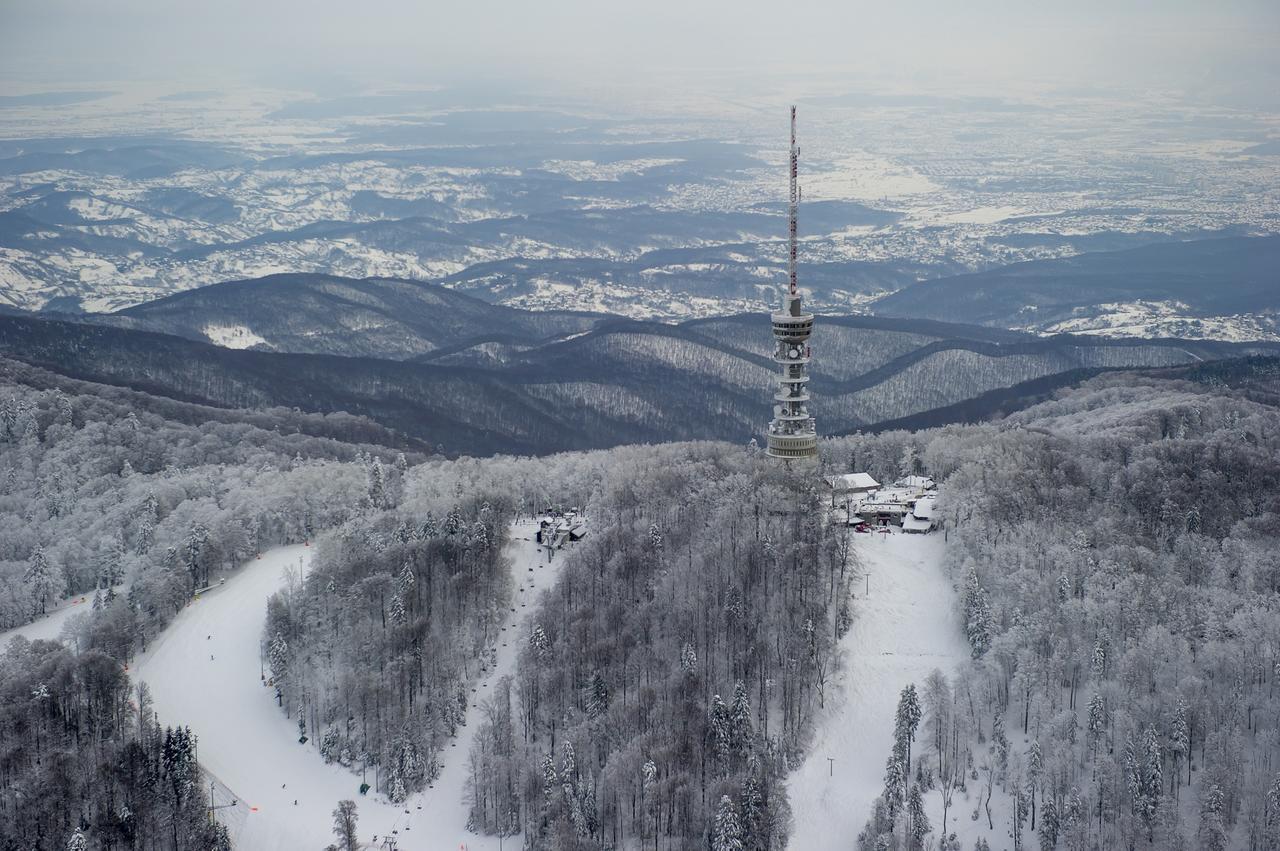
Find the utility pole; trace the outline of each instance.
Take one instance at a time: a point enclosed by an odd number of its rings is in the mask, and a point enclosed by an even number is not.
[[[833,766],[834,758],[828,757],[829,767],[829,777],[833,776]]]
[[[215,790],[215,780],[211,775],[210,780],[210,795],[209,799],[210,803],[209,810],[210,823],[215,822],[215,811],[221,809],[237,806],[238,800],[234,798],[229,803],[221,805],[216,805],[214,800]]]

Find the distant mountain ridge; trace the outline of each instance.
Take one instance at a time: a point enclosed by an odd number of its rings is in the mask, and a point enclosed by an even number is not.
[[[1052,329],[1056,324],[1094,315],[1112,306],[1152,303],[1184,305],[1188,318],[1280,313],[1280,235],[1160,243],[1119,251],[1088,253],[1063,258],[1023,262],[975,273],[920,281],[874,302],[874,310],[879,315],[946,320],[1013,328]]]
[[[437,286],[385,279],[354,281],[319,276],[285,276],[197,290],[107,317],[0,314],[0,354],[76,378],[120,385],[185,401],[234,408],[295,407],[305,412],[345,412],[370,418],[418,443],[464,454],[533,453],[688,439],[725,439],[743,443],[759,434],[769,415],[775,373],[769,324],[764,314],[745,314],[668,324],[581,314],[548,314],[495,306]],[[1036,380],[1029,393],[1054,385],[1052,377],[1113,369],[1180,366],[1253,354],[1280,354],[1280,345],[1033,335],[993,328],[887,317],[823,316],[814,334],[813,408],[823,434],[837,434],[895,421],[932,424],[928,411],[972,420],[1009,402],[997,391]],[[314,351],[299,353],[209,345],[207,323],[214,321],[229,335],[239,321],[267,347],[310,346]]]
[[[532,312],[491,304],[460,292],[421,282],[388,278],[352,279],[313,274],[281,274],[262,278],[222,283],[187,291],[111,314],[87,317],[88,321],[171,334],[235,348],[253,348],[267,351],[406,359],[473,339],[480,334],[495,334],[529,345],[592,328],[609,316],[565,311]]]

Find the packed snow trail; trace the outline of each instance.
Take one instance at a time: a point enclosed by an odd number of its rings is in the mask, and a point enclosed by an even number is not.
[[[423,809],[416,824],[424,824],[430,844],[416,834],[412,842],[400,844],[402,848],[438,848],[444,851],[495,851],[522,847],[520,836],[508,837],[501,842],[497,837],[477,836],[466,829],[468,809],[464,803],[471,747],[481,723],[480,707],[492,694],[495,685],[502,677],[515,674],[518,652],[527,640],[531,630],[530,618],[535,610],[539,592],[551,588],[566,557],[565,551],[556,552],[549,562],[547,554],[535,541],[536,520],[513,525],[508,553],[511,559],[514,582],[512,599],[496,650],[496,663],[477,684],[467,715],[467,725],[459,730],[455,743],[441,754],[442,771],[434,784],[417,798]],[[362,828],[362,838],[368,832]]]
[[[942,566],[943,542],[941,534],[914,535],[897,533],[856,535],[856,551],[869,578],[857,584],[853,626],[839,644],[844,657],[840,675],[830,688],[806,761],[788,778],[788,792],[795,819],[789,847],[795,851],[848,851],[871,815],[873,802],[883,789],[884,766],[891,752],[895,713],[900,692],[910,682],[920,689],[926,676],[936,667],[950,677],[959,663],[969,657],[950,581]]]
[[[20,635],[30,641],[41,640],[59,640],[64,628],[76,615],[92,611],[93,593],[81,594],[59,601],[55,608],[49,610],[42,616],[26,624],[0,633],[0,651],[6,646],[11,639]],[[122,589],[117,585],[117,594],[123,593]]]
[[[507,551],[514,577],[513,601],[497,649],[497,663],[476,686],[463,728],[439,756],[444,767],[434,786],[396,806],[373,792],[359,796],[360,774],[336,764],[325,764],[313,743],[299,744],[296,721],[280,711],[272,689],[262,683],[259,640],[265,623],[267,598],[284,585],[287,570],[305,571],[312,550],[299,545],[278,548],[265,553],[224,583],[191,602],[133,666],[132,677],[149,685],[160,723],[188,725],[198,738],[198,762],[216,780],[215,803],[223,805],[233,796],[239,804],[217,811],[238,849],[322,848],[333,841],[331,812],[341,798],[357,801],[360,841],[371,847],[381,847],[385,836],[395,835],[400,849],[430,848],[478,850],[499,847],[497,838],[476,837],[466,831],[467,809],[464,801],[468,754],[480,721],[479,705],[489,696],[498,677],[514,671],[515,658],[524,636],[523,620],[533,610],[536,591],[550,586],[565,554],[557,554],[552,563],[532,540],[536,525],[524,523],[514,526]],[[518,839],[505,842],[518,848]]]

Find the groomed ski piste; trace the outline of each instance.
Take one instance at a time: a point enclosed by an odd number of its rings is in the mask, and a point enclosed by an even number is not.
[[[75,617],[92,611],[92,594],[82,594],[61,600],[43,616],[27,624],[0,633],[0,648],[6,646],[11,638],[21,635],[30,641],[43,640],[59,640],[63,630]],[[118,585],[116,593],[123,593]]]
[[[950,678],[959,664],[970,657],[950,580],[943,566],[943,540],[941,534],[911,535],[894,532],[853,536],[867,580],[857,582],[853,626],[840,642],[841,670],[828,695],[805,761],[788,779],[788,793],[795,820],[789,848],[795,851],[849,851],[871,815],[874,801],[884,788],[884,768],[891,751],[896,710],[901,691],[910,682],[920,689],[929,673],[936,667]],[[936,792],[926,796],[926,811],[938,837],[942,823],[941,798]],[[960,832],[959,819],[970,821],[958,794],[949,815],[948,832]]]
[[[499,850],[499,838],[478,836],[467,831],[466,783],[468,757],[481,715],[479,710],[501,677],[514,673],[517,654],[528,634],[527,621],[540,590],[551,587],[566,554],[558,552],[551,561],[534,540],[536,522],[516,523],[507,552],[514,578],[512,600],[496,651],[496,664],[475,686],[465,723],[455,740],[441,754],[442,772],[432,786],[398,806],[372,791],[359,796],[361,775],[335,764],[326,764],[312,743],[299,744],[296,724],[276,704],[273,690],[263,684],[259,642],[265,622],[267,599],[284,585],[290,571],[304,576],[312,550],[302,545],[276,548],[249,562],[224,582],[193,600],[131,667],[130,677],[148,684],[160,723],[188,725],[197,736],[197,756],[212,790],[218,818],[227,825],[236,848],[269,851],[324,847],[334,841],[332,812],[341,798],[357,801],[360,842],[367,848],[385,848],[389,836],[400,850],[424,848],[469,851]],[[67,619],[88,605],[69,605],[35,622],[0,635],[0,643],[20,634],[30,639],[57,639]],[[519,836],[505,838],[500,847],[519,848]]]

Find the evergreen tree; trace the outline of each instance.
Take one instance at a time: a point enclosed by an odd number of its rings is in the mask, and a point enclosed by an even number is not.
[[[713,696],[712,703],[709,713],[709,732],[712,738],[714,750],[721,760],[726,760],[732,745],[732,730],[729,711],[718,693]]]
[[[195,738],[187,727],[166,728],[162,749],[161,764],[163,775],[171,788],[178,807],[190,796],[197,782],[198,772],[194,752]]]
[[[991,643],[994,624],[986,591],[981,587],[976,571],[976,567],[971,566],[967,576],[962,603],[966,629],[966,635],[969,641],[973,658],[977,659],[985,654]]]
[[[994,746],[996,759],[996,767],[1000,776],[1003,776],[1008,769],[1009,743],[1004,727],[1004,719],[1000,713],[996,712],[992,720],[992,738]]]
[[[552,754],[548,753],[543,757],[540,767],[543,780],[543,788],[544,796],[549,803],[552,798],[559,781],[555,766]]]
[[[539,661],[546,662],[550,657],[550,640],[542,626],[537,623],[531,632],[530,639],[530,645],[533,650],[536,657]]]
[[[388,507],[388,501],[385,471],[379,458],[375,456],[371,460],[367,469],[367,497],[369,505],[375,510],[380,510]]]
[[[268,655],[268,663],[277,686],[284,681],[287,676],[289,664],[289,648],[282,633],[277,632],[270,645]]]
[[[1090,699],[1088,710],[1088,724],[1087,729],[1092,755],[1096,757],[1097,747],[1107,729],[1107,719],[1105,703],[1100,693],[1095,692]]]
[[[680,666],[683,673],[687,676],[692,676],[696,675],[698,662],[697,655],[691,643],[685,642],[681,648],[680,659]]]
[[[887,758],[885,773],[885,786],[883,797],[888,810],[889,817],[892,821],[896,814],[905,794],[905,785],[907,781],[904,761],[905,755],[895,743],[894,752]]]
[[[740,819],[744,838],[749,849],[762,847],[765,840],[764,833],[766,810],[760,782],[758,766],[754,758],[749,758],[747,774],[742,787],[740,797]]]
[[[900,748],[904,756],[904,775],[910,776],[912,746],[917,729],[922,716],[922,712],[916,688],[913,683],[908,685],[902,690],[895,717],[895,739],[896,747]]]
[[[37,612],[42,615],[46,612],[48,600],[54,593],[56,581],[55,576],[55,569],[48,558],[42,546],[36,544],[31,553],[23,578],[33,597]]]
[[[750,705],[745,685],[740,679],[735,684],[734,695],[729,712],[729,724],[732,747],[735,753],[746,754],[751,750],[754,736]]]
[[[1041,851],[1053,851],[1057,845],[1059,829],[1059,819],[1053,797],[1046,795],[1041,812],[1039,830],[1039,836]]]
[[[185,565],[190,574],[194,583],[198,586],[203,582],[204,574],[201,569],[201,555],[209,537],[209,530],[202,524],[195,524],[190,528],[185,544],[184,557]]]
[[[1267,791],[1264,804],[1263,830],[1264,846],[1268,851],[1280,851],[1280,775],[1277,775]]]
[[[737,811],[729,796],[725,795],[720,799],[715,818],[712,837],[712,851],[743,851],[744,847],[742,830]]]
[[[1171,724],[1169,748],[1172,758],[1172,768],[1174,776],[1171,782],[1171,787],[1177,788],[1180,762],[1184,759],[1190,759],[1190,730],[1188,720],[1188,707],[1184,699],[1180,698],[1175,708]]]
[[[1027,786],[1026,790],[1030,800],[1031,824],[1032,831],[1036,830],[1036,793],[1040,783],[1040,779],[1043,772],[1043,757],[1041,748],[1037,740],[1033,740],[1028,748],[1027,761]]]
[[[608,684],[599,670],[593,672],[588,689],[587,702],[587,712],[590,717],[597,717],[607,712],[610,701],[610,696]]]
[[[1142,742],[1143,774],[1143,791],[1147,807],[1146,820],[1149,827],[1154,824],[1155,817],[1163,792],[1162,752],[1158,735],[1154,725],[1148,725],[1144,733]]]
[[[1201,847],[1205,851],[1225,851],[1228,844],[1228,836],[1225,817],[1225,797],[1219,786],[1214,784],[1204,794],[1201,804],[1198,837]]]
[[[922,793],[918,783],[912,783],[907,801],[907,814],[910,827],[910,846],[913,851],[922,851],[925,847],[925,837],[931,832],[932,828],[924,809]]]

